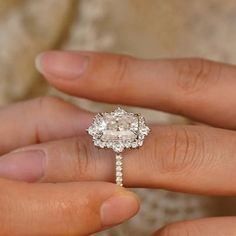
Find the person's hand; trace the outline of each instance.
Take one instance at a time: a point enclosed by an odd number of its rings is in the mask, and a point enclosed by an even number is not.
[[[148,60],[142,60],[126,56],[120,56],[108,54],[84,52],[80,53],[64,52],[49,52],[41,55],[37,61],[37,67],[45,76],[50,84],[67,93],[76,96],[104,102],[126,104],[151,108],[183,115],[219,128],[203,126],[176,126],[153,126],[151,134],[146,138],[144,146],[138,150],[126,151],[124,161],[124,186],[162,188],[177,191],[210,195],[222,195],[229,196],[236,195],[235,181],[236,177],[236,132],[232,130],[236,129],[236,67],[200,59]],[[89,137],[82,138],[78,138],[37,145],[29,148],[33,150],[44,150],[47,161],[45,167],[44,180],[50,179],[56,181],[100,180],[113,181],[112,171],[113,165],[111,152],[95,149]],[[215,235],[236,235],[236,217],[219,217],[183,222],[169,225],[158,231],[155,235]],[[57,122],[58,117],[54,117],[51,122]],[[62,126],[67,133],[67,126]]]
[[[122,222],[134,215],[138,210],[139,204],[135,195],[112,183],[98,182],[82,182],[90,175],[94,175],[100,168],[94,165],[89,174],[86,164],[92,161],[93,156],[94,149],[87,152],[87,142],[83,137],[86,128],[91,121],[91,115],[87,112],[81,110],[56,98],[50,97],[44,97],[6,107],[0,110],[0,152],[1,156],[0,163],[0,235],[5,236],[64,236],[87,235],[107,228]],[[104,177],[113,173],[104,168]],[[17,181],[12,180],[22,180],[27,182]],[[85,178],[81,177],[86,173]]]

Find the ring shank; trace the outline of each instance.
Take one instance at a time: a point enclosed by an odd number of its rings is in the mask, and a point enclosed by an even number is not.
[[[123,158],[121,154],[120,153],[118,154],[117,152],[116,157],[116,161],[115,159],[116,165],[115,164],[116,170],[116,184],[120,186],[123,186]]]

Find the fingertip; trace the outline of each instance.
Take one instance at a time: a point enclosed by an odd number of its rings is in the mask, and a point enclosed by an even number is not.
[[[129,219],[135,215],[138,212],[140,204],[139,200],[136,194],[132,192],[125,190],[124,190],[120,192],[120,193],[109,198],[103,203],[100,209],[101,220],[103,227],[108,227],[119,224]]]
[[[50,78],[56,79],[61,78],[59,79],[70,80],[76,79],[78,78],[83,74],[87,67],[89,59],[88,56],[84,55],[81,53],[76,53],[64,51],[48,51],[40,54],[36,57],[35,61],[36,69],[41,73],[48,76],[47,77],[48,79],[52,79]]]
[[[44,73],[43,69],[43,65],[42,64],[43,58],[45,54],[45,52],[41,52],[43,53],[38,54],[35,59],[35,66],[38,72],[42,73],[43,74]]]

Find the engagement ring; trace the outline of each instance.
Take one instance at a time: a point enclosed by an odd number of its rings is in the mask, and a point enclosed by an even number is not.
[[[91,126],[87,129],[88,133],[92,136],[94,145],[100,148],[112,148],[116,155],[116,184],[123,187],[123,158],[122,153],[125,148],[137,148],[142,146],[144,141],[145,136],[147,136],[151,129],[145,124],[145,119],[140,114],[136,114],[129,112],[127,112],[119,107],[116,110],[110,113],[98,113],[95,117]]]

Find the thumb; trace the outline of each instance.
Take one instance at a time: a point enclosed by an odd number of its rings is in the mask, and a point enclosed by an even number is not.
[[[0,179],[0,187],[1,191],[0,200],[0,217],[1,221],[0,226],[0,235],[9,236],[45,236],[58,235],[63,236],[86,235],[97,232],[121,223],[133,216],[138,211],[139,205],[137,198],[133,193],[129,192],[122,188],[110,183],[100,182],[59,183],[55,184],[43,183],[29,184],[22,182]]]

